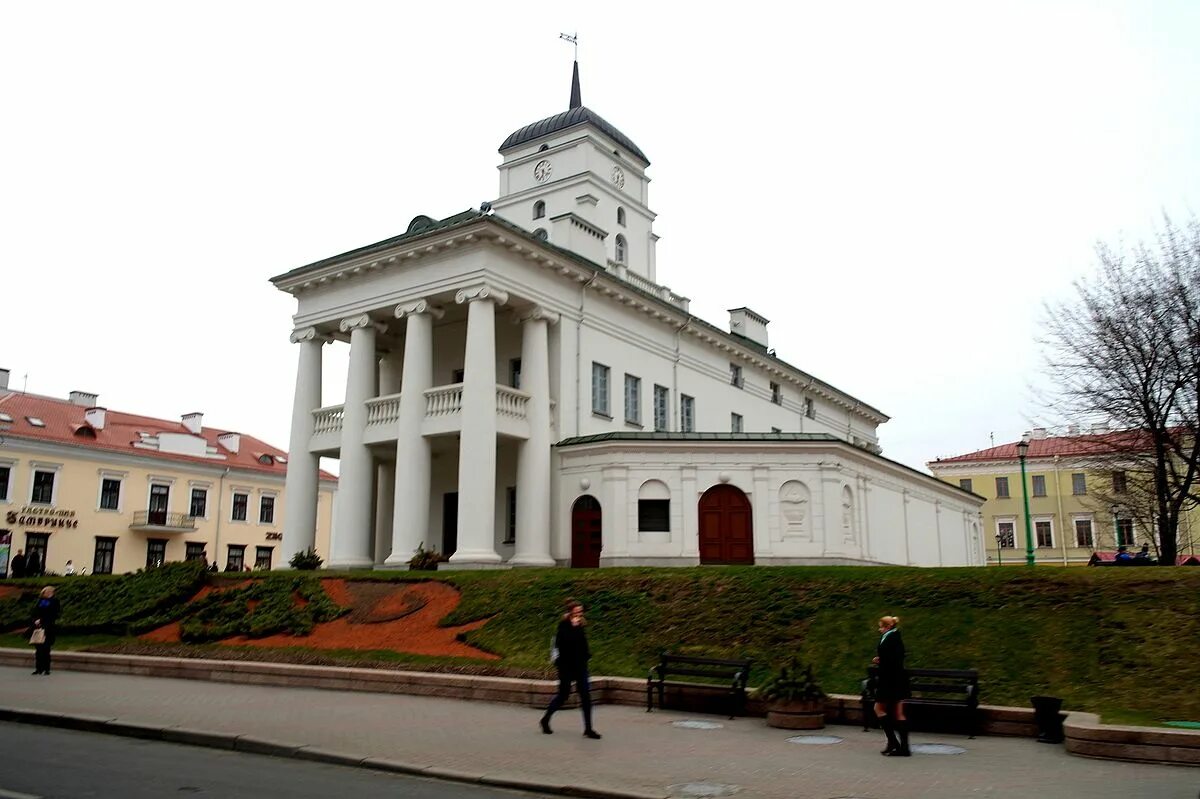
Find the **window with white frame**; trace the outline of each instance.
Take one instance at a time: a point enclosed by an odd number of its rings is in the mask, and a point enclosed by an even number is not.
[[[1010,498],[1009,485],[1009,481],[1007,476],[995,477],[996,498]]]
[[[1053,522],[1049,519],[1040,519],[1034,521],[1035,544],[1037,548],[1053,548]]]
[[[55,470],[35,469],[33,473],[33,480],[30,500],[31,504],[53,505],[56,474]]]
[[[1032,495],[1034,497],[1046,497],[1046,480],[1044,475],[1032,475],[1031,479]]]
[[[680,426],[681,432],[695,432],[695,402],[694,398],[688,395],[680,395]]]
[[[1001,520],[997,522],[997,536],[998,544],[1001,549],[1015,549],[1015,520]]]
[[[1134,526],[1134,521],[1130,518],[1118,518],[1116,521],[1116,545],[1129,547],[1135,545]]]
[[[259,524],[274,524],[275,499],[275,495],[265,494],[260,497]]]
[[[512,358],[509,363],[509,385],[515,389],[521,389],[521,372],[522,362],[520,358]]]
[[[812,398],[806,397],[804,400],[804,414],[806,418],[815,419],[815,403]]]
[[[102,477],[99,501],[99,509],[104,510],[117,511],[120,507],[120,499],[122,482],[120,478],[116,477]]]
[[[12,483],[12,465],[5,463],[0,463],[0,502],[6,502],[10,501],[10,491]]]
[[[235,491],[232,496],[231,513],[231,521],[236,521],[243,522],[247,521],[249,493],[245,492]]]
[[[1086,475],[1083,473],[1072,473],[1072,491],[1073,495],[1087,495],[1086,480]]]
[[[744,418],[741,414],[731,413],[731,433],[740,433],[744,432]]]
[[[611,417],[610,408],[610,367],[593,361],[592,368],[592,410],[594,414]]]
[[[510,486],[506,488],[506,506],[505,510],[506,514],[505,536],[502,543],[511,544],[515,543],[517,508],[517,490],[515,486]]]
[[[624,207],[617,207],[617,221],[618,225],[622,226],[626,226],[626,213]]]
[[[731,385],[740,388],[744,387],[743,371],[742,367],[735,363],[729,363],[730,381]]]
[[[973,492],[973,482],[971,478],[963,478],[959,480],[959,487],[964,490],[969,492]]]
[[[641,378],[626,373],[624,386],[625,414],[626,423],[641,425],[640,406],[640,396]]]
[[[192,487],[189,506],[189,516],[193,518],[206,518],[208,489],[204,487]]]
[[[1083,548],[1094,548],[1093,523],[1092,518],[1082,518],[1078,517],[1074,519],[1074,523],[1076,538],[1076,546]]]
[[[232,544],[227,546],[227,561],[225,570],[235,572],[243,571],[245,563],[245,553],[246,545],[236,545]]]
[[[615,240],[615,261],[619,264],[625,264],[627,259],[627,246],[625,236],[618,234]]]
[[[1125,471],[1114,471],[1112,474],[1112,490],[1114,494],[1123,494],[1127,492],[1127,476]]]
[[[267,546],[256,546],[256,554],[254,568],[256,570],[271,570],[272,558],[273,547]]]
[[[772,403],[778,405],[782,405],[782,389],[780,384],[776,382],[770,382],[771,398]]]
[[[656,432],[664,432],[669,430],[669,402],[670,392],[668,388],[660,385],[654,385],[654,428]]]
[[[538,201],[534,203],[533,212],[533,219],[539,219],[546,217],[546,205],[544,201]]]
[[[638,499],[638,532],[670,532],[670,490],[666,484],[658,480],[648,480],[639,488]]]

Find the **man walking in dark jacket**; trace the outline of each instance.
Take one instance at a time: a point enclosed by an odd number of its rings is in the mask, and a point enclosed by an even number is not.
[[[547,708],[540,722],[542,732],[549,735],[553,732],[549,723],[552,716],[564,704],[570,693],[572,682],[579,694],[585,729],[583,735],[591,740],[603,737],[593,729],[588,666],[590,654],[584,630],[585,622],[582,603],[568,599],[564,616],[557,629],[554,642],[557,658],[555,662],[559,677],[558,692]]]

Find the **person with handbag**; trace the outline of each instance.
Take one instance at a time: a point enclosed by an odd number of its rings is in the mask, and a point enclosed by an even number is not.
[[[545,734],[553,734],[550,724],[551,717],[567,700],[573,682],[579,695],[585,729],[583,735],[591,739],[601,739],[601,735],[593,729],[588,664],[590,654],[584,630],[585,622],[583,604],[574,600],[567,600],[566,611],[558,626],[552,649],[552,656],[558,671],[559,683],[557,694],[551,701],[540,721],[541,730]]]
[[[51,650],[56,638],[57,621],[61,611],[61,607],[53,586],[47,586],[42,589],[34,609],[30,642],[35,648],[35,668],[34,675],[49,675],[51,667]]]
[[[895,616],[883,616],[879,621],[878,629],[881,636],[873,663],[878,666],[874,711],[886,736],[887,746],[881,753],[886,756],[906,757],[911,756],[909,744],[908,725],[904,710],[904,700],[911,697],[910,683],[905,666],[905,649],[899,629],[899,618]]]

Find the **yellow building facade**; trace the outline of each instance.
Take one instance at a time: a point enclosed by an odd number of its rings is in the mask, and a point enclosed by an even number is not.
[[[1144,514],[1135,512],[1128,506],[1132,499],[1127,492],[1128,474],[1115,463],[1112,468],[1099,468],[1096,439],[1102,432],[1085,435],[1049,436],[1044,430],[1031,431],[1026,459],[1024,491],[1016,442],[926,463],[936,477],[987,498],[981,510],[988,552],[987,565],[1025,565],[1027,539],[1024,500],[1028,491],[1030,532],[1036,564],[1086,565],[1095,553],[1110,553],[1124,545],[1133,554],[1147,543],[1154,558],[1155,545],[1151,531],[1145,529]],[[1200,535],[1200,517],[1194,512],[1181,521],[1179,532],[1179,555],[1196,555],[1194,531]]]
[[[96,396],[76,391],[68,400],[11,392],[0,387],[0,569],[11,576],[12,557],[36,555],[38,567],[47,573],[125,573],[171,561],[201,558],[223,570],[286,568],[282,545],[286,453],[247,435],[204,427],[200,414],[187,414],[177,422],[110,411],[96,405]],[[326,558],[337,478],[322,472],[318,502],[317,549]]]

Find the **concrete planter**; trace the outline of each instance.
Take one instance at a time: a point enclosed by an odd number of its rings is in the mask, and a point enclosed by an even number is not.
[[[825,725],[825,704],[823,700],[797,700],[786,702],[772,702],[767,705],[767,714],[766,719],[769,726],[785,729],[796,729],[805,730],[822,729]]]

